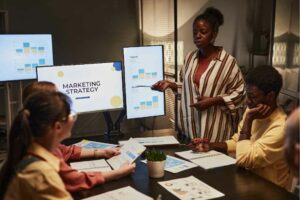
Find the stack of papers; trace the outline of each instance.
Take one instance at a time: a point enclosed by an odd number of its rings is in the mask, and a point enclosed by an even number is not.
[[[129,163],[133,163],[145,150],[147,148],[137,142],[135,139],[132,138],[126,142],[120,149],[120,154],[110,158],[107,161],[113,169],[117,169],[121,166],[127,162]]]
[[[83,200],[100,200],[98,199],[105,200],[118,200],[122,199],[135,200],[153,200],[153,199],[141,193],[133,188],[129,186],[128,186],[126,187],[125,187],[111,191],[101,194],[86,198]]]
[[[224,196],[224,194],[220,192],[208,185],[193,176],[189,176],[189,177],[170,180],[171,181],[166,181],[158,182],[159,184],[171,193],[180,199],[183,200],[207,199],[218,198]]]
[[[179,144],[178,140],[173,136],[161,136],[157,137],[147,137],[133,138],[141,144],[145,146],[150,146],[167,145],[172,145]],[[119,141],[119,144],[122,145],[127,141]]]
[[[194,152],[191,150],[187,151],[179,152],[175,152],[175,154],[185,159],[189,160],[194,163],[205,169],[208,169],[220,167],[230,165],[232,165],[236,163],[236,160],[222,153],[212,150],[208,152]]]
[[[107,162],[103,159],[99,159],[101,160],[84,161],[76,162],[71,162],[70,164],[73,169],[77,169],[78,171],[93,172],[102,171],[100,172],[107,171],[111,171],[111,169]]]

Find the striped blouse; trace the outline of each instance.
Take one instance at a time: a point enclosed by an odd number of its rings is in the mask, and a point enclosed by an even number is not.
[[[190,138],[201,137],[207,138],[212,142],[220,142],[229,139],[235,132],[239,119],[238,111],[241,107],[245,94],[243,77],[238,66],[237,66],[235,58],[228,54],[224,49],[220,49],[220,52],[216,59],[212,60],[207,68],[200,78],[199,87],[193,82],[198,65],[198,49],[187,54],[185,61],[180,73],[180,82],[178,83],[178,93],[181,94],[179,114],[179,120],[178,124],[183,133]],[[196,96],[218,97],[219,96],[223,98],[226,106],[213,106],[203,111],[199,111],[195,108],[191,108],[190,104],[197,102]]]

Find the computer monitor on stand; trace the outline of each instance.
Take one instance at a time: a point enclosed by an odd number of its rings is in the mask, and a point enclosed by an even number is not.
[[[17,112],[14,108],[21,106],[22,98],[22,81],[25,80],[36,79],[36,67],[44,65],[53,65],[52,34],[0,34],[0,82],[3,82],[4,87],[6,96],[6,107],[6,130],[9,130],[14,116],[13,114]],[[13,100],[12,102],[11,97],[15,93],[19,93],[18,97]],[[15,88],[17,92],[12,91]],[[12,87],[17,86],[19,87]]]
[[[165,115],[165,98],[164,93],[152,90],[151,86],[158,81],[164,79],[164,62],[163,45],[155,45],[153,46],[129,47],[123,49],[124,61],[124,71],[126,102],[127,119],[133,119],[151,117],[161,116]]]
[[[72,108],[78,113],[104,112],[104,116],[107,126],[107,134],[111,134],[115,127],[110,117],[109,111],[121,110],[124,108],[123,97],[122,74],[122,64],[119,60],[118,62],[103,63],[61,66],[45,67],[37,67],[37,75],[38,81],[49,81],[54,83],[58,89],[60,91],[68,95],[73,100]]]

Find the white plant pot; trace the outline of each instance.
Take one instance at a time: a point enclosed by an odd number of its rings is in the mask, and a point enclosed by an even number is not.
[[[165,160],[163,161],[147,161],[148,171],[150,177],[155,178],[159,178],[164,176],[164,170],[165,164]]]

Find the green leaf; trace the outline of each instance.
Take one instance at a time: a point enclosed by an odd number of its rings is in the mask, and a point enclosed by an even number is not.
[[[152,149],[148,150],[145,153],[145,158],[149,161],[161,161],[166,160],[166,156],[164,152],[163,151],[159,151],[154,149],[150,150]]]

